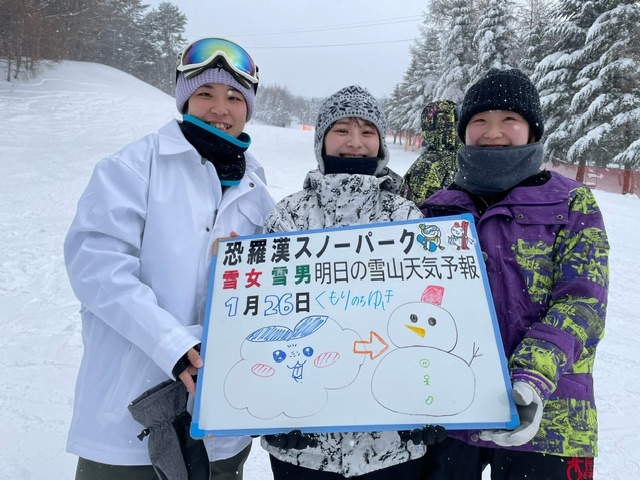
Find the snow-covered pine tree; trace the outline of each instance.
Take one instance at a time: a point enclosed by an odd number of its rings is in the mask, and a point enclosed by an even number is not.
[[[148,5],[142,4],[142,0],[111,0],[109,4],[112,10],[108,19],[104,19],[104,27],[100,37],[102,41],[102,52],[103,58],[102,62],[126,72],[131,72],[135,62],[140,39],[140,25]]]
[[[410,84],[404,81],[394,87],[394,92],[386,103],[387,109],[385,113],[387,117],[387,122],[392,129],[398,134],[402,135],[408,132],[415,133],[415,119],[411,115],[411,108],[415,94],[415,89]]]
[[[640,166],[640,47],[640,2],[630,0],[610,0],[597,2],[599,7],[604,9],[588,31],[585,46],[579,53],[578,63],[585,66],[578,72],[575,85],[578,89],[571,101],[570,112],[575,121],[572,126],[572,143],[567,155],[569,162],[576,163],[582,158],[588,158],[600,167],[612,163],[622,164],[629,168]]]
[[[420,124],[420,113],[425,105],[431,98],[440,70],[437,63],[439,48],[438,38],[434,31],[428,28],[424,28],[420,39],[410,48],[411,60],[410,65],[403,77],[401,102],[404,106],[403,113],[405,121],[401,129],[419,134],[421,129]]]
[[[425,104],[436,99],[435,96],[436,86],[442,71],[442,66],[440,63],[440,54],[441,48],[440,39],[442,34],[426,23],[421,29],[421,41],[417,43],[416,48],[421,50],[419,57],[420,61],[423,62],[422,69],[418,74],[420,78],[419,87],[422,100],[421,105],[414,105],[421,111]]]
[[[439,61],[442,66],[442,72],[435,89],[434,98],[439,99],[447,99],[457,102],[461,102],[465,92],[470,83],[470,71],[476,63],[477,54],[473,41],[474,30],[473,13],[473,0],[452,0],[449,6],[450,22],[441,42],[440,57]]]
[[[263,122],[269,125],[281,127],[287,127],[291,124],[293,117],[292,112],[294,104],[294,98],[286,86],[274,85],[270,86],[261,86],[259,94],[257,97],[256,106],[255,119]]]
[[[177,55],[187,42],[182,36],[187,20],[185,15],[172,3],[164,1],[156,8],[151,10],[142,20],[140,25],[141,33],[136,62],[133,67],[133,72],[135,76],[153,85],[167,93],[173,94],[175,87],[175,68]]]
[[[518,10],[517,19],[517,28],[522,32],[520,36],[522,40],[520,46],[515,49],[515,58],[519,59],[518,63],[518,67],[531,76],[536,66],[552,48],[551,38],[545,34],[546,26],[551,23],[550,13],[551,9],[547,0],[528,0],[526,4],[522,4]]]
[[[581,52],[584,48],[588,30],[598,16],[594,10],[593,1],[575,0],[560,0],[551,13],[552,22],[545,34],[553,39],[551,52],[536,66],[532,79],[539,90],[545,119],[545,158],[550,161],[566,161],[568,150],[575,141],[572,127],[576,120],[570,113],[571,100],[576,92],[575,82],[579,73],[584,66],[585,59]],[[581,158],[579,162],[585,162],[586,158]]]
[[[388,131],[393,134],[393,144],[397,142],[402,143],[400,134],[402,130],[402,126],[405,120],[405,111],[402,106],[402,98],[404,98],[402,91],[402,87],[400,84],[396,84],[392,93],[386,100],[384,104],[384,109],[387,121]]]
[[[477,53],[477,61],[471,70],[471,83],[475,83],[491,68],[498,68],[502,69],[511,68],[516,65],[516,60],[513,56],[520,42],[515,26],[515,3],[511,0],[490,0],[487,8],[481,12],[477,28],[473,40]]]

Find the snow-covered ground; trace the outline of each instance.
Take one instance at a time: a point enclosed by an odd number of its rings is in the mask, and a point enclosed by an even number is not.
[[[176,114],[173,98],[126,74],[102,65],[65,62],[43,70],[37,78],[24,82],[0,82],[0,276],[0,367],[3,373],[0,394],[0,480],[72,479],[77,458],[63,452],[71,413],[75,378],[82,351],[78,305],[67,281],[61,245],[74,213],[76,203],[97,160],[161,126]],[[634,195],[623,195],[594,191],[604,214],[611,244],[611,278],[606,336],[599,349],[595,375],[600,424],[600,455],[596,461],[596,479],[640,478],[640,351],[640,296],[636,282],[640,279],[640,199]],[[312,132],[251,124],[246,128],[253,140],[251,149],[265,166],[272,194],[277,200],[301,188],[304,174],[314,167]],[[244,473],[247,480],[271,480],[266,453],[255,443]],[[391,144],[391,167],[403,174],[418,155]]]

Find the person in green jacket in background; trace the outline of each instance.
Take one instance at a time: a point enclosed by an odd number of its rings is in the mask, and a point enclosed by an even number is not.
[[[411,201],[419,202],[427,198],[438,190],[451,184],[457,169],[457,152],[462,145],[456,133],[456,104],[449,100],[438,100],[425,105],[421,115],[421,123],[422,135],[425,146],[419,158],[413,163],[404,176],[404,184],[401,195]]]

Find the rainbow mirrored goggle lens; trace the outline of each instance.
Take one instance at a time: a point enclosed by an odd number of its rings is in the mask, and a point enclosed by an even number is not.
[[[235,43],[221,38],[206,38],[195,42],[187,47],[179,54],[177,71],[183,73],[187,79],[197,75],[207,68],[213,67],[217,62],[230,73],[242,84],[248,88],[256,89],[259,82],[258,68],[249,54],[241,47]]]

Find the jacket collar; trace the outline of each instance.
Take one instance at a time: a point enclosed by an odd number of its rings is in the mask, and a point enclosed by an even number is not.
[[[159,141],[159,154],[165,156],[182,154],[191,151],[195,157],[200,158],[200,156],[196,150],[186,139],[182,133],[177,119],[174,119],[158,130]]]
[[[373,184],[378,183],[380,191],[387,191],[394,194],[400,194],[401,189],[403,182],[403,178],[397,173],[385,166],[383,172],[375,176],[356,174],[333,174],[326,176],[317,169],[309,172],[308,173],[303,183],[303,189],[317,189],[319,185],[329,183],[333,184],[337,182],[348,183],[352,177],[356,177],[360,178],[359,183]]]
[[[177,119],[173,119],[165,125],[159,129],[157,133],[159,138],[159,150],[158,152],[160,156],[167,156],[184,154],[188,152],[193,156],[194,160],[202,163],[202,158],[195,148],[186,140],[181,130]],[[262,165],[248,151],[245,152],[246,168],[246,173],[255,172],[264,184],[265,183],[264,172]]]
[[[511,205],[535,205],[539,206],[557,204],[561,202],[565,202],[568,198],[567,186],[556,172],[548,172],[544,171],[540,173],[550,177],[547,181],[541,184],[537,181],[538,175],[531,177],[509,191],[507,195],[496,204],[504,206]],[[470,194],[453,183],[448,188],[438,191],[428,199],[420,203],[419,207],[436,205],[443,206],[455,206],[468,211],[475,212],[475,208]]]

